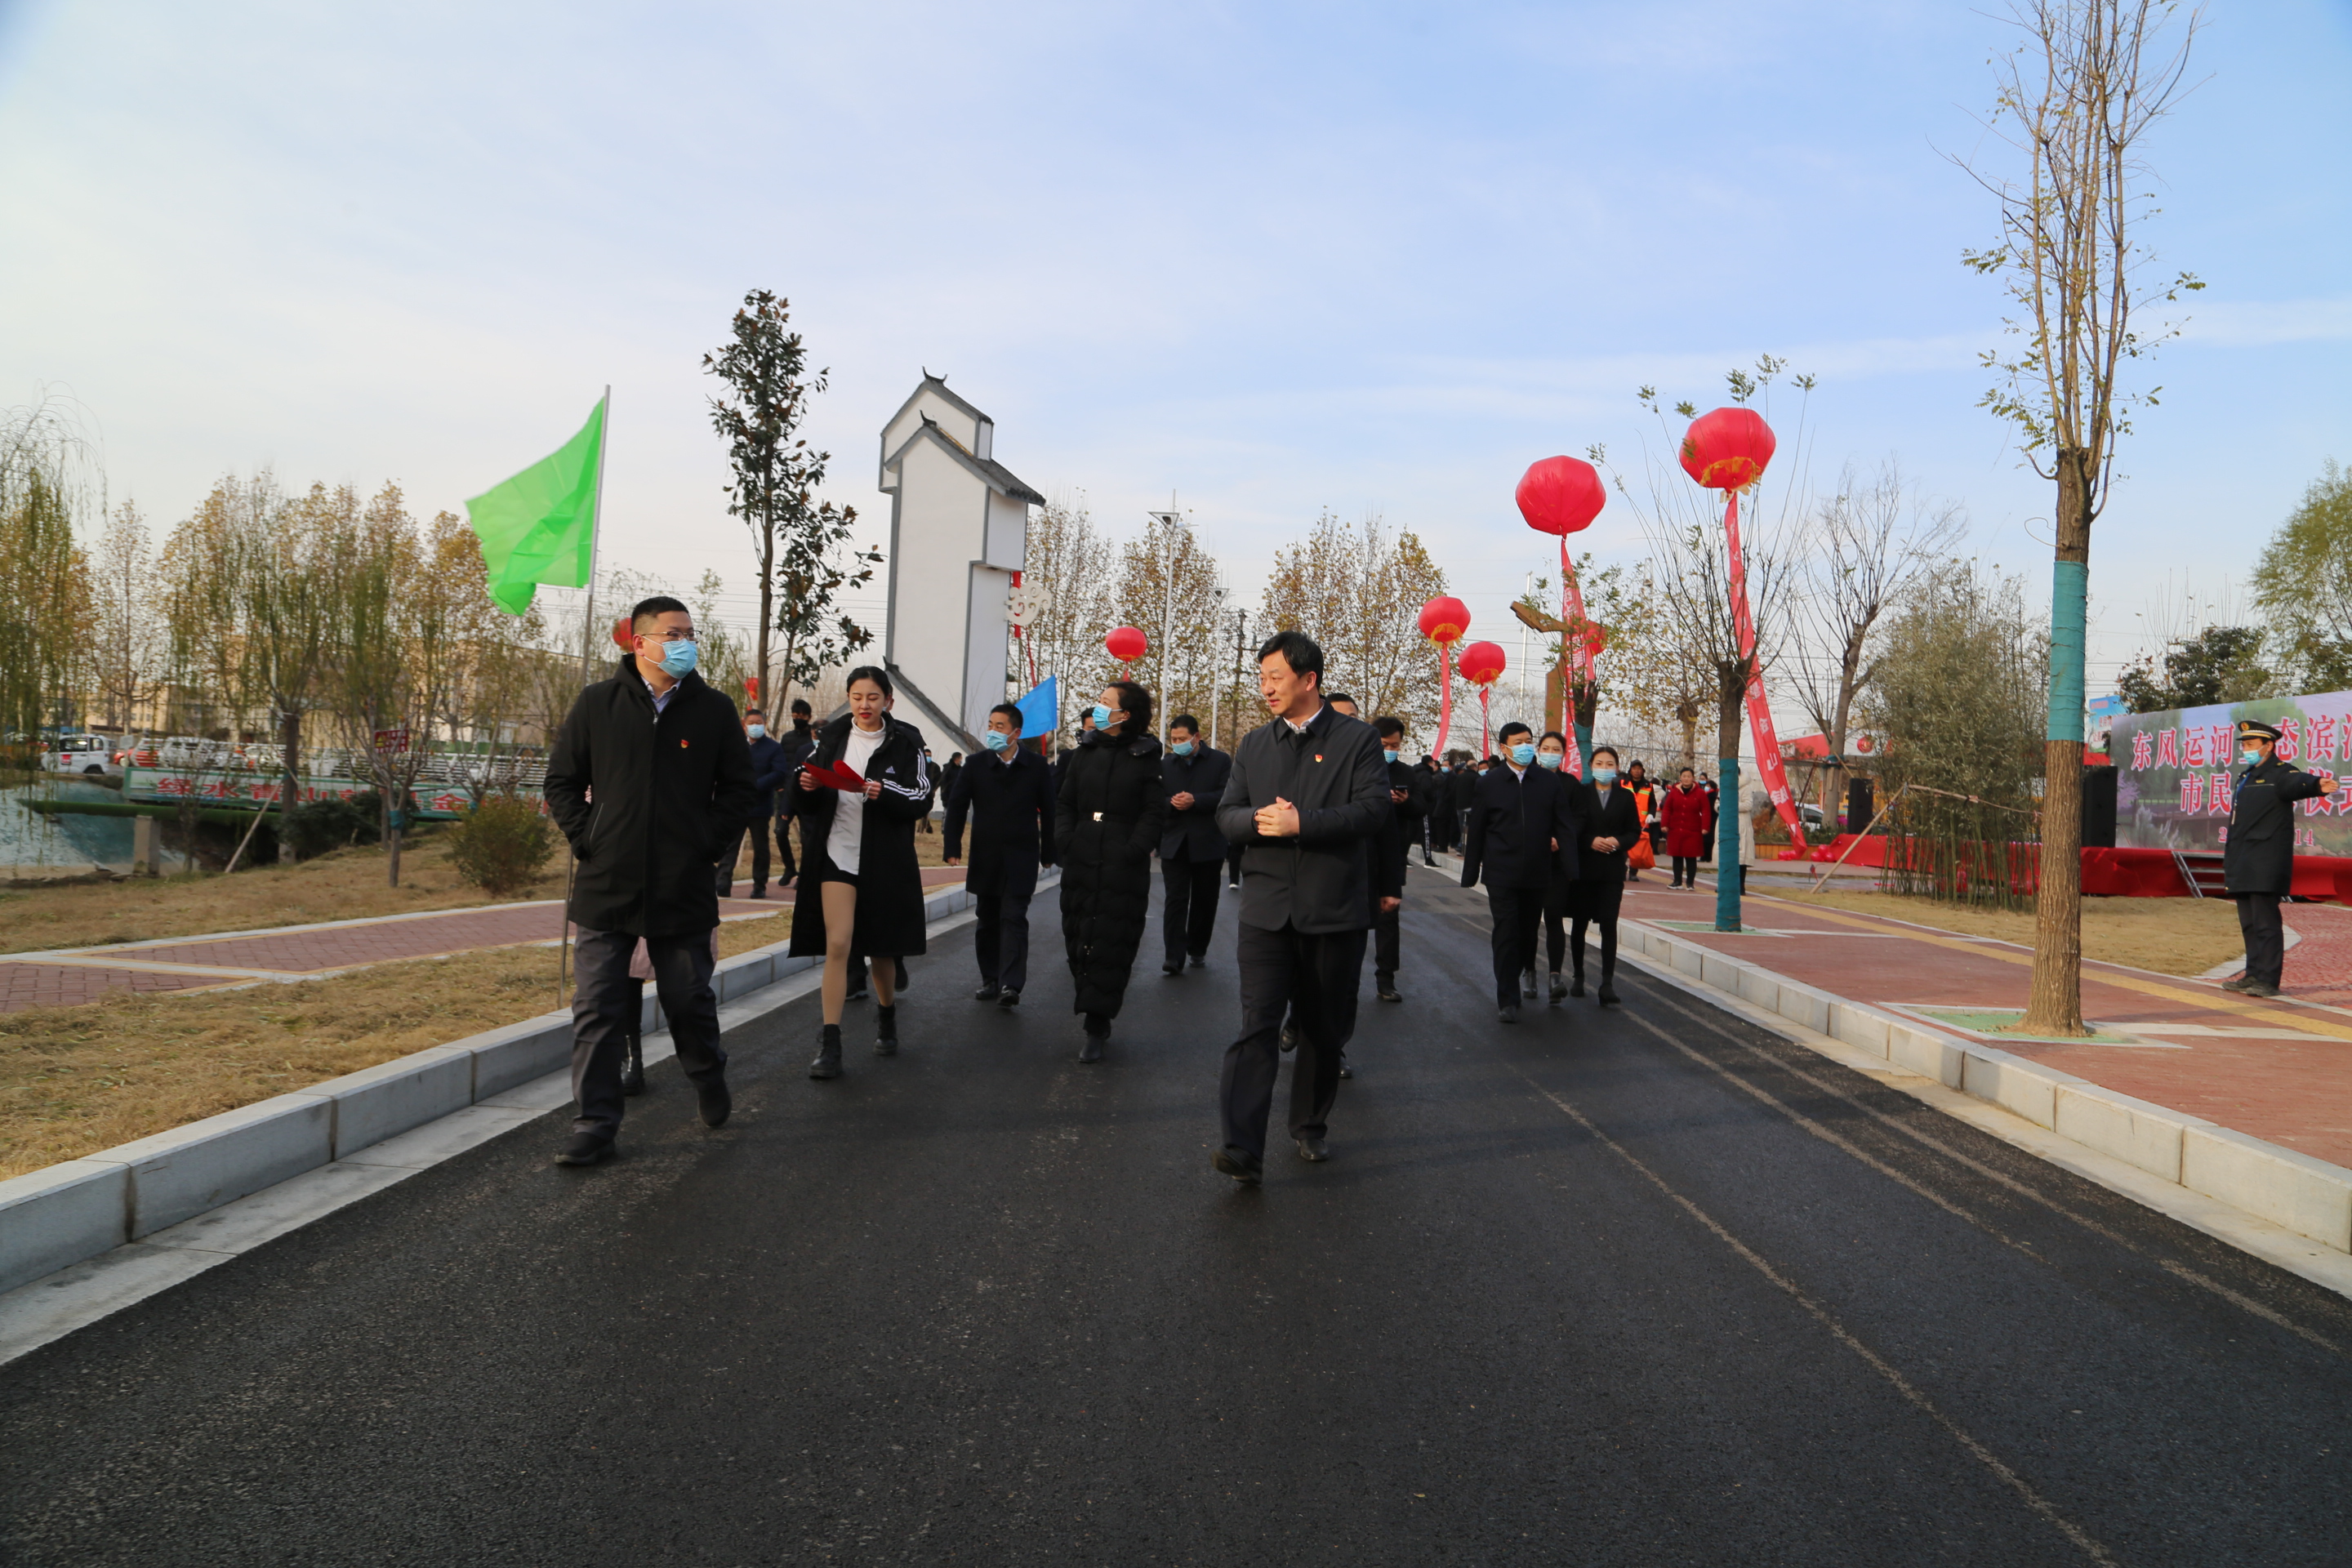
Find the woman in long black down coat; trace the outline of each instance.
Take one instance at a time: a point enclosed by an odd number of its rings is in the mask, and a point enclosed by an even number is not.
[[[1104,689],[1093,712],[1095,729],[1067,760],[1061,780],[1056,808],[1055,842],[1062,866],[1061,911],[1075,993],[1074,1008],[1086,1018],[1080,1062],[1100,1061],[1112,1020],[1119,1010],[1148,916],[1152,853],[1160,842],[1168,811],[1160,744],[1151,733],[1151,699],[1134,683],[1121,682]]]

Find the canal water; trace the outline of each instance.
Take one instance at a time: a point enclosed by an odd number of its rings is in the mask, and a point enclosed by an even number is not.
[[[64,813],[52,817],[28,808],[27,801],[49,799],[121,803],[121,791],[82,780],[63,778],[0,790],[0,881],[10,878],[85,874],[99,868],[127,873],[132,865],[134,818]],[[160,870],[170,872],[181,869],[181,857],[159,847]]]

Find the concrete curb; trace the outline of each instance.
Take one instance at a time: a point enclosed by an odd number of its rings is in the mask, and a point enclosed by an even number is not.
[[[2322,1244],[2338,1253],[2352,1253],[2352,1170],[2102,1087],[1979,1042],[1938,1032],[1915,1020],[1784,978],[1766,967],[1721,953],[1632,920],[1622,928],[1621,942],[1651,963],[1905,1070],[2004,1110],[2076,1145]]]
[[[572,1026],[569,1012],[558,1012],[505,1026],[0,1183],[0,1293],[176,1225],[569,1067]],[[790,956],[788,940],[719,963],[713,982],[722,1005],[818,966],[822,959]],[[969,910],[974,900],[959,884],[925,897],[926,923]],[[659,1008],[649,994],[644,1023],[648,1033],[660,1026]]]

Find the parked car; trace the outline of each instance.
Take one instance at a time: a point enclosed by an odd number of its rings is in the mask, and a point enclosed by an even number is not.
[[[44,771],[88,776],[120,776],[122,771],[111,741],[107,737],[97,734],[62,737],[55,746],[43,753]]]

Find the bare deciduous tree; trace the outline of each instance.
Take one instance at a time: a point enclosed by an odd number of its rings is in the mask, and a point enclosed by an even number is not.
[[[1873,631],[1888,607],[1902,599],[1912,583],[1952,552],[1966,529],[1960,507],[1953,501],[1928,501],[1906,485],[1896,460],[1890,456],[1874,475],[1864,477],[1850,462],[1841,474],[1837,489],[1815,510],[1810,558],[1804,568],[1790,666],[1801,701],[1825,739],[1832,764],[1821,770],[1824,819],[1834,819],[1838,775],[1857,698],[1870,681]]]
[[[1349,690],[1366,717],[1387,714],[1402,720],[1410,734],[1433,742],[1439,713],[1440,650],[1421,636],[1416,619],[1424,602],[1446,591],[1446,576],[1418,535],[1409,529],[1391,535],[1376,514],[1355,529],[1327,510],[1320,515],[1307,537],[1277,552],[1264,597],[1264,613],[1270,628],[1303,630],[1324,648],[1328,689]]]
[[[1996,97],[1988,125],[2024,161],[2023,170],[1962,163],[1998,201],[2002,236],[1992,247],[1963,256],[1969,266],[2000,281],[2021,312],[2005,325],[2022,343],[2011,356],[1989,351],[1984,362],[1999,377],[1982,405],[2016,427],[2026,461],[2056,489],[2046,784],[2033,980],[2023,1030],[2085,1034],[2080,998],[2080,815],[2087,565],[2091,528],[2108,499],[2116,439],[2128,432],[2131,406],[2155,401],[2158,388],[2130,395],[2119,384],[2125,364],[2172,334],[2172,328],[2145,337],[2133,321],[2136,307],[2203,286],[2186,271],[2149,287],[2142,279],[2153,258],[2137,232],[2154,209],[2144,148],[2147,134],[2186,91],[2188,57],[2202,12],[2191,7],[2175,37],[2167,33],[2180,8],[2173,0],[2017,0],[2011,14],[2023,39],[1994,61]]]

